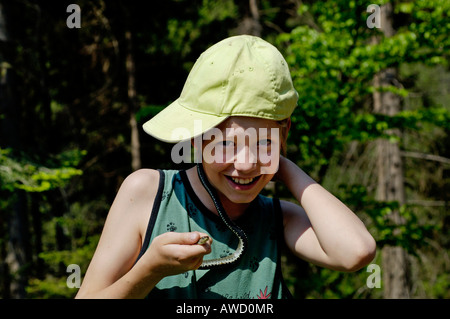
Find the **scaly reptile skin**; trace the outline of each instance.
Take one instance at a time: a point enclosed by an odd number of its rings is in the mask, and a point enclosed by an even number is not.
[[[208,260],[204,260],[199,268],[200,269],[208,269],[220,266],[229,265],[237,262],[242,256],[247,246],[247,237],[243,230],[240,228],[232,221],[230,219],[226,213],[215,190],[209,182],[204,171],[203,167],[200,162],[197,166],[197,170],[200,180],[207,191],[211,197],[218,212],[222,220],[229,229],[238,237],[239,241],[238,245],[235,251],[231,255],[221,258],[214,259]]]
[[[209,240],[209,236],[204,236],[200,238],[197,243],[198,245],[202,245],[207,244],[205,243]]]

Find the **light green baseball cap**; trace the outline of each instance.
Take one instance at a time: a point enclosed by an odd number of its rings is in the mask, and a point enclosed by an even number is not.
[[[261,38],[248,35],[242,35],[227,38],[213,45],[201,54],[189,74],[182,91],[180,97],[144,124],[143,128],[145,132],[160,140],[173,143],[193,138],[218,125],[230,116],[248,116],[279,121],[290,117],[297,103],[298,94],[294,88],[287,63],[276,47]]]

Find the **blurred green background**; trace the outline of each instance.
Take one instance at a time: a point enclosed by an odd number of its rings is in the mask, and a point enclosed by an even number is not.
[[[373,263],[380,266],[381,287],[369,288],[373,273],[364,268],[355,273],[342,273],[320,268],[284,254],[282,261],[285,279],[295,298],[450,298],[449,278],[450,110],[450,18],[450,2],[446,0],[393,1],[207,0],[125,1],[76,1],[81,9],[81,28],[68,28],[66,21],[72,13],[65,10],[72,1],[0,0],[0,298],[72,298],[78,289],[66,286],[68,264],[79,264],[83,276],[95,249],[108,210],[122,181],[131,172],[142,167],[184,169],[187,165],[174,165],[170,159],[171,145],[162,143],[145,134],[140,126],[178,96],[190,69],[202,51],[226,37],[239,34],[259,35],[279,48],[288,61],[295,86],[300,96],[288,142],[288,157],[353,209],[364,222],[377,241],[377,255]],[[264,190],[265,194],[295,201],[282,184]],[[369,4],[377,4],[381,11],[367,11]],[[381,28],[371,27],[376,22],[381,22]]]

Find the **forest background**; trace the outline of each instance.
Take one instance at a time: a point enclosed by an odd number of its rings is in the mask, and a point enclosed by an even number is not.
[[[142,132],[142,124],[179,96],[188,72],[202,51],[226,37],[239,34],[256,34],[277,46],[286,58],[300,96],[288,142],[288,157],[353,209],[364,222],[377,241],[377,254],[372,264],[379,267],[364,268],[355,273],[341,273],[317,267],[283,253],[283,271],[289,288],[295,298],[449,298],[449,250],[450,122],[449,21],[450,2],[446,0],[391,1],[209,0],[169,0],[156,2],[110,1],[66,1],[0,0],[0,298],[72,298],[78,289],[67,287],[68,265],[79,265],[83,277],[94,251],[110,206],[124,178],[138,168],[187,168],[170,161],[171,145],[160,142]],[[295,201],[283,185],[271,184],[264,194]],[[76,21],[66,9],[71,2],[80,6],[80,28],[68,28]]]

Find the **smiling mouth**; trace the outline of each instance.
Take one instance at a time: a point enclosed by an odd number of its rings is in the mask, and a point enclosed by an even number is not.
[[[261,176],[261,175],[256,177],[250,178],[241,178],[229,176],[226,176],[226,178],[230,180],[236,184],[243,185],[250,185],[256,183],[256,182]]]

